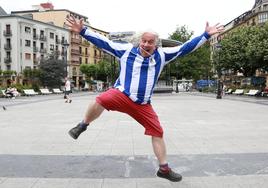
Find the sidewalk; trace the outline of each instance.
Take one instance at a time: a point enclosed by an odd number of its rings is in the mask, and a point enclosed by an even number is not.
[[[0,103],[7,106],[7,111],[0,110],[0,188],[85,188],[89,187],[104,188],[135,188],[168,187],[191,188],[234,188],[238,187],[249,188],[268,188],[268,132],[267,119],[268,105],[265,100],[261,102],[254,99],[240,100],[225,98],[218,100],[211,96],[202,96],[190,93],[166,94],[154,94],[152,103],[165,131],[165,138],[170,166],[183,175],[183,182],[173,183],[156,177],[155,173],[158,167],[157,161],[153,154],[150,137],[143,135],[144,129],[129,117],[122,113],[105,111],[102,116],[91,125],[86,132],[81,135],[78,140],[74,140],[67,134],[68,130],[77,124],[82,118],[89,102],[94,100],[95,94],[80,93],[72,95],[73,100],[72,104],[64,103],[63,96],[38,96],[26,98],[18,98],[13,101],[6,99],[0,99]]]

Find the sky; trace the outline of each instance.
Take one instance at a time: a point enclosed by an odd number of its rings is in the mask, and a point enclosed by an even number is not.
[[[74,12],[88,17],[89,22],[91,26],[108,32],[112,32],[133,31],[137,32],[147,30],[154,30],[159,34],[161,38],[166,38],[171,34],[179,27],[186,26],[188,31],[193,31],[195,37],[204,31],[207,20],[211,26],[217,23],[225,25],[248,10],[251,10],[256,0],[133,0],[83,0],[49,0],[54,5],[54,9],[67,9]],[[23,1],[13,0],[1,0],[0,6],[8,13],[12,11],[32,10],[32,5],[49,2],[46,0],[27,0]]]

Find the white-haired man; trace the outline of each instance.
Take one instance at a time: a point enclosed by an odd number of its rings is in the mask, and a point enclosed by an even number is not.
[[[205,31],[202,35],[191,40],[179,46],[168,48],[157,47],[158,35],[153,32],[146,32],[142,33],[138,47],[130,43],[122,44],[113,42],[104,36],[92,31],[88,28],[84,27],[83,20],[77,20],[72,16],[66,20],[70,23],[68,25],[73,32],[81,33],[80,35],[95,45],[118,58],[120,65],[120,73],[114,85],[114,87],[105,92],[101,93],[93,104],[89,106],[84,117],[83,121],[69,131],[70,136],[72,136],[76,140],[80,134],[87,129],[87,126],[93,121],[100,116],[104,109],[109,110],[122,112],[129,115],[142,125],[145,129],[145,135],[148,135],[152,137],[153,150],[159,162],[159,169],[157,172],[157,176],[173,181],[179,181],[183,178],[181,175],[171,170],[167,163],[165,143],[163,137],[163,130],[161,126],[157,115],[153,109],[151,104],[151,98],[153,91],[153,89],[165,65],[177,57],[185,55],[193,51],[207,41],[210,36],[223,30],[223,27],[218,24],[211,26],[207,23],[206,26]]]

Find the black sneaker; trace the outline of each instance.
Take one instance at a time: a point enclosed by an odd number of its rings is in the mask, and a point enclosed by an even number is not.
[[[173,171],[169,168],[169,171],[165,173],[163,172],[159,169],[157,173],[157,176],[163,178],[167,179],[173,182],[178,182],[182,180],[182,176],[179,174]]]
[[[86,126],[81,126],[81,123],[80,123],[75,127],[73,128],[68,132],[71,137],[75,139],[77,139],[81,133],[85,131],[87,128]]]

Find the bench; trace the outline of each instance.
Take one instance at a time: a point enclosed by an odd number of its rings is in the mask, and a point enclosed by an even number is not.
[[[61,90],[57,88],[53,88],[52,91],[52,92],[56,94],[60,94],[64,92],[62,91]]]
[[[249,90],[249,92],[245,93],[245,95],[254,96],[255,96],[260,92],[257,90]]]
[[[225,93],[226,94],[231,94],[232,93],[232,89],[228,89]]]
[[[39,94],[32,89],[23,89],[24,94],[27,96],[32,96],[37,95]]]
[[[40,93],[44,95],[48,94],[52,94],[52,92],[47,89],[40,89]]]
[[[244,90],[242,89],[236,89],[235,92],[231,93],[233,94],[238,95],[243,95],[244,94]]]

